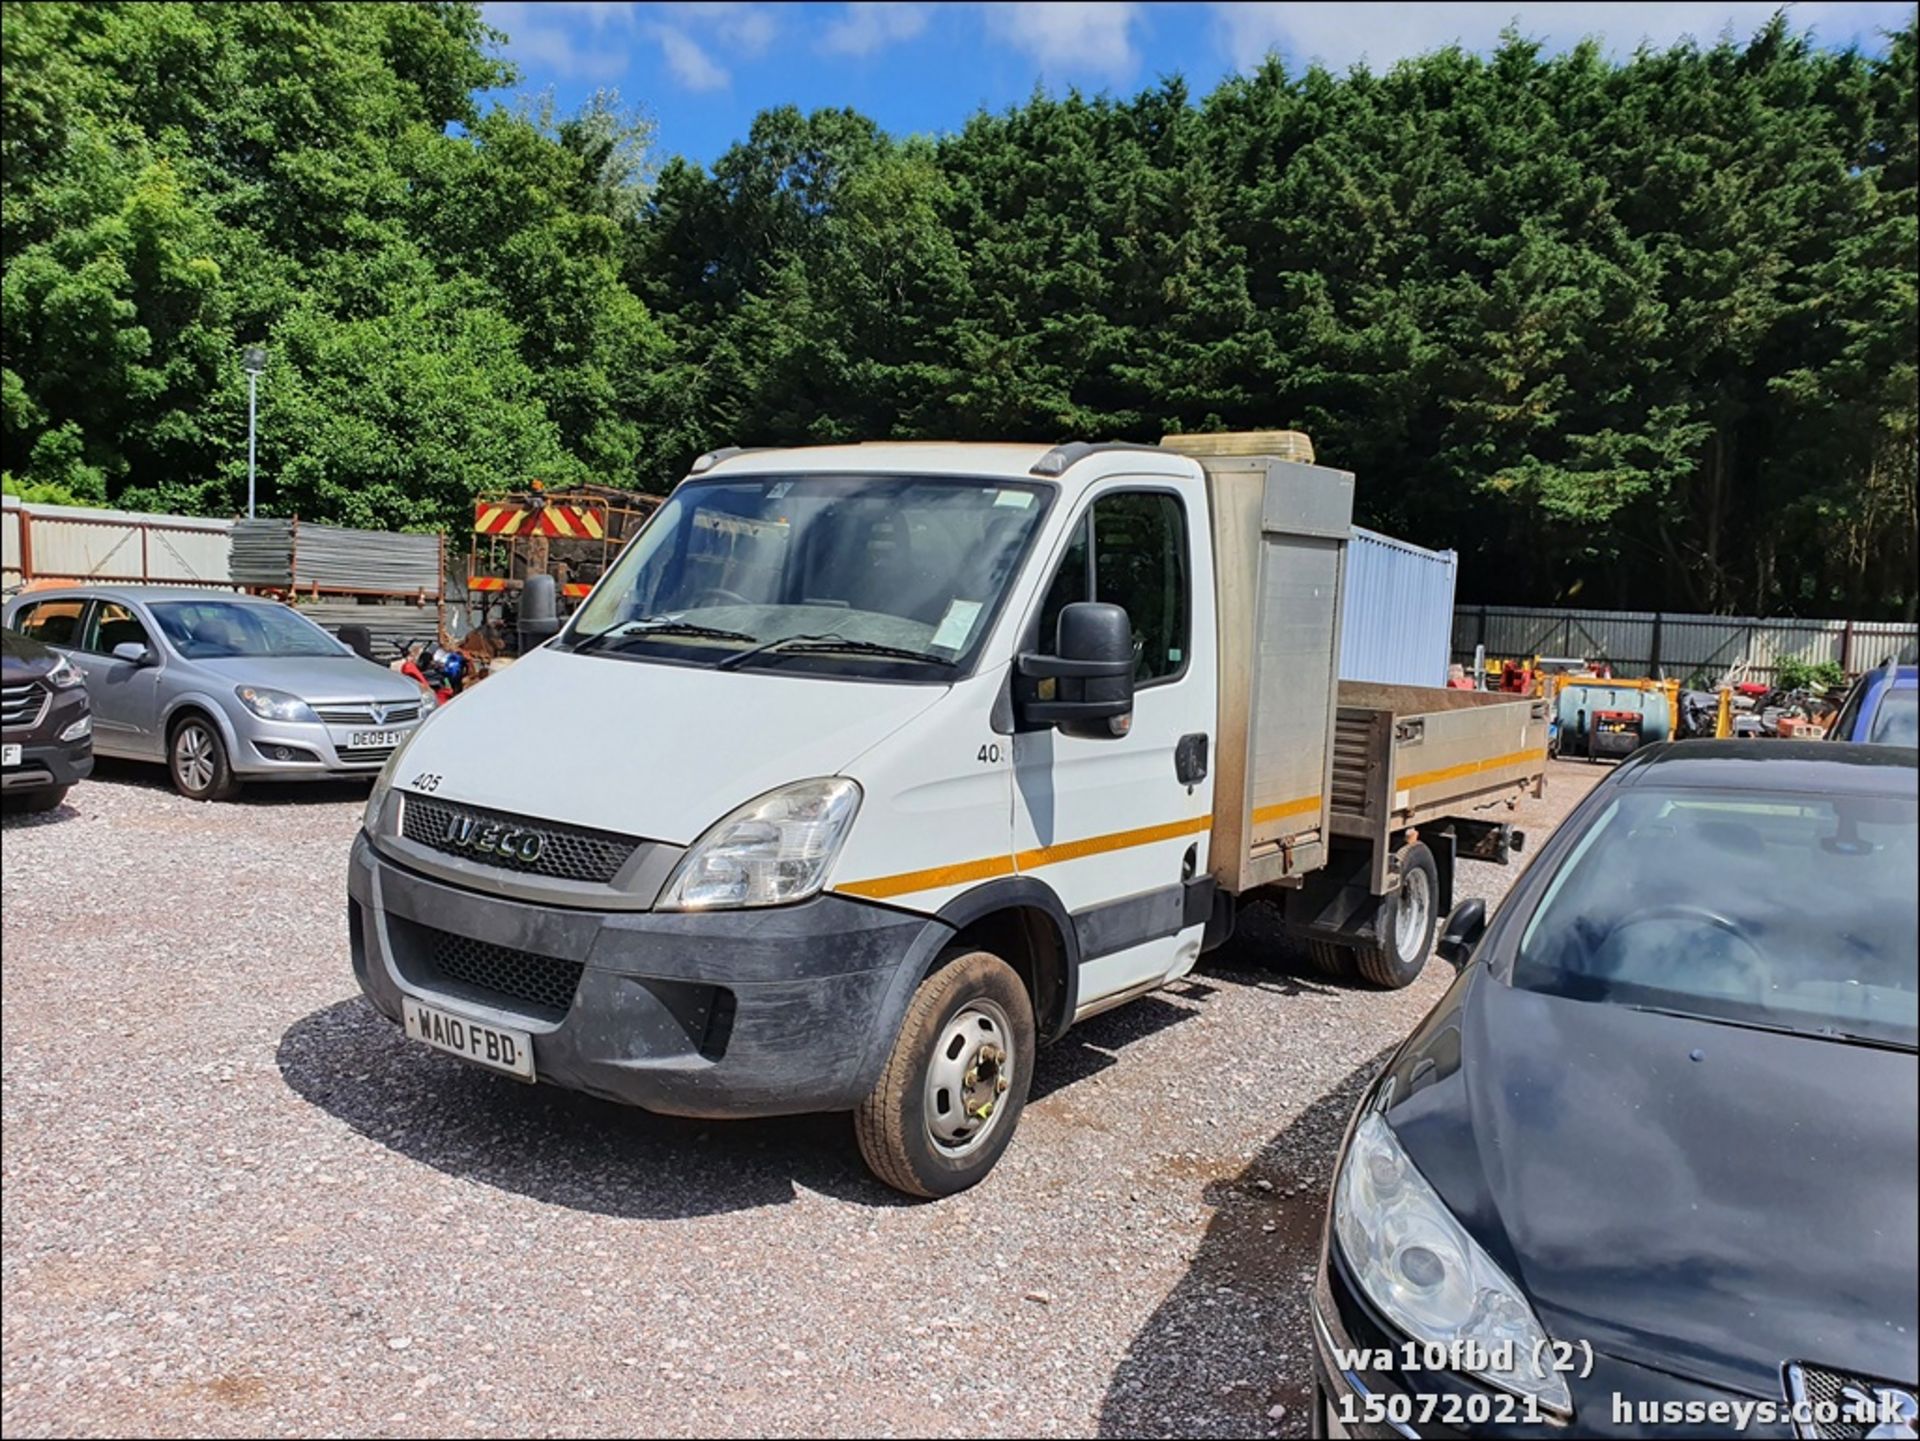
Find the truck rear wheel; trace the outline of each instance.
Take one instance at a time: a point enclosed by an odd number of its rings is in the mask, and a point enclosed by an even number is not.
[[[877,1178],[902,1193],[922,1197],[948,1196],[977,1184],[991,1169],[1012,1139],[1032,1077],[1036,1031],[1025,983],[1002,959],[984,950],[959,953],[923,981],[916,991],[878,1082],[854,1114],[856,1137],[866,1163]]]
[[[1352,950],[1354,961],[1362,977],[1375,986],[1388,989],[1404,988],[1418,976],[1430,955],[1437,927],[1439,889],[1437,868],[1429,848],[1418,842],[1402,848],[1396,855],[1400,878],[1399,890],[1382,902],[1376,921],[1376,938]]]
[[[1313,969],[1326,978],[1341,980],[1351,979],[1355,971],[1352,947],[1344,943],[1319,940],[1310,940],[1305,943],[1308,959]]]

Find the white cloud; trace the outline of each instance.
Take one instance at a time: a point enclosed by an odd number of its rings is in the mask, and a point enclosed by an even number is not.
[[[610,28],[630,29],[633,22],[633,5],[624,3],[586,3],[582,0],[555,0],[551,3],[490,3],[482,6],[485,22],[508,34],[507,55],[526,63],[526,67],[567,79],[617,79],[628,67],[623,47],[606,44],[600,36]]]
[[[666,25],[654,25],[650,32],[660,46],[669,70],[682,86],[692,91],[703,92],[726,88],[731,82],[730,73],[710,56],[698,41],[681,29]]]
[[[1600,37],[1611,53],[1626,54],[1644,40],[1662,47],[1689,36],[1709,45],[1726,30],[1742,40],[1760,27],[1781,7],[1780,0],[1688,0],[1684,3],[1596,3],[1576,5],[1498,0],[1494,3],[1378,3],[1361,8],[1311,3],[1307,0],[1282,0],[1278,3],[1220,3],[1212,6],[1222,46],[1236,67],[1253,67],[1272,49],[1297,66],[1316,59],[1339,70],[1362,60],[1376,69],[1453,42],[1480,52],[1496,46],[1500,30],[1512,21],[1525,34],[1559,49],[1590,35]],[[1813,28],[1824,43],[1839,44],[1903,25],[1912,7],[1903,0],[1811,0],[1786,7],[1795,28]]]
[[[610,80],[626,75],[635,47],[657,45],[668,71],[679,85],[694,92],[727,88],[732,74],[714,55],[754,59],[768,52],[777,37],[779,25],[773,8],[760,3],[600,3],[596,0],[549,0],[549,4],[501,0],[482,6],[485,20],[508,35],[507,54],[534,70],[565,79]]]
[[[928,4],[902,3],[898,0],[857,0],[844,6],[841,15],[830,23],[822,34],[817,47],[822,53],[865,57],[895,44],[915,38],[924,31],[929,21],[931,8]]]
[[[766,5],[751,3],[712,3],[675,3],[651,7],[683,23],[675,27],[684,32],[697,32],[705,40],[747,58],[757,58],[771,47],[778,29],[774,11]]]
[[[1131,76],[1140,62],[1131,32],[1142,15],[1143,5],[1125,0],[1033,0],[1029,3],[996,3],[985,6],[988,34],[1023,51],[1058,76],[1089,75],[1121,81]]]

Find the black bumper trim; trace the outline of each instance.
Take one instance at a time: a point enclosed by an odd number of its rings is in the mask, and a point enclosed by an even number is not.
[[[954,931],[938,921],[828,893],[792,906],[755,911],[680,913],[591,912],[528,904],[450,886],[410,871],[373,851],[361,836],[349,864],[355,977],[378,1010],[397,1021],[403,995],[530,1033],[538,1078],[656,1112],[713,1117],[791,1114],[850,1109],[872,1089],[914,991]],[[564,1015],[538,1014],[440,989],[405,954],[405,929],[387,924],[389,917],[582,966],[579,985]],[[724,1022],[690,1024],[691,988],[713,992],[712,1005],[726,1007]]]

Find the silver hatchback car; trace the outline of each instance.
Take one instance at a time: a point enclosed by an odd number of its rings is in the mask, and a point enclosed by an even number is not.
[[[84,675],[92,704],[96,754],[166,763],[177,791],[194,800],[221,800],[235,796],[243,782],[377,774],[387,756],[434,706],[434,696],[413,680],[358,656],[297,611],[277,601],[220,591],[150,587],[67,587],[30,591],[5,603],[4,624],[62,652]]]

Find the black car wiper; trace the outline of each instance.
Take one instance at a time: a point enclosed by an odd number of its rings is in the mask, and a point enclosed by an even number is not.
[[[1629,1004],[1626,1008],[1639,1012],[1805,1038],[1838,1041],[1900,1051],[1913,1051],[1914,1045],[1883,1037],[1852,1032],[1829,1026],[1801,1026],[1734,1016],[1716,1015],[1644,1004]]]
[[[830,633],[790,635],[771,639],[723,659],[714,668],[723,670],[735,668],[754,658],[780,652],[791,654],[820,653],[847,653],[913,661],[952,669],[958,664],[954,660],[924,652],[870,641],[844,638]]]
[[[671,619],[642,618],[595,633],[573,645],[574,654],[583,653],[615,639],[625,639],[648,635],[661,635],[752,642],[758,639],[751,634]]]

